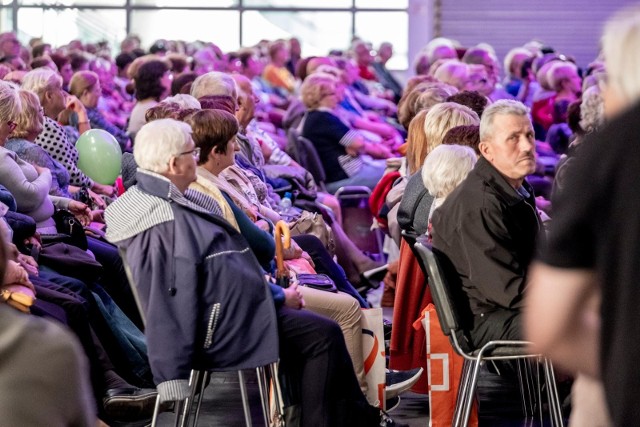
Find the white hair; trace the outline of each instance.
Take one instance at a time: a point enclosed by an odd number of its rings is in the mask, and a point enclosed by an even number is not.
[[[486,141],[490,139],[493,133],[493,127],[495,116],[500,115],[508,115],[525,116],[529,117],[529,108],[519,101],[503,99],[504,100],[499,100],[488,106],[484,109],[480,122],[480,141]]]
[[[191,87],[190,93],[194,98],[198,99],[205,96],[231,96],[235,101],[237,98],[237,87],[233,78],[229,75],[225,73],[215,71],[211,71],[198,77],[193,83]]]
[[[557,92],[562,89],[561,85],[563,80],[567,79],[572,72],[577,75],[577,66],[571,62],[561,61],[553,61],[551,66],[546,73],[547,80],[550,86],[553,90]]]
[[[623,9],[610,18],[605,26],[602,41],[603,52],[608,76],[608,83],[611,89],[622,99],[631,104],[640,98],[640,55],[636,54],[640,51],[640,6],[635,5]]]
[[[443,37],[438,37],[431,40],[423,47],[422,51],[426,53],[429,63],[432,63],[439,59],[434,56],[435,52],[438,48],[445,47],[455,51],[456,45],[453,40]]]
[[[167,103],[171,102],[179,105],[181,109],[201,109],[201,105],[199,101],[191,95],[185,94],[178,94],[173,96],[165,98],[161,103]]]
[[[45,67],[41,67],[29,72],[23,77],[22,84],[22,89],[34,92],[38,97],[42,105],[43,103],[45,93],[49,90],[62,87],[63,82],[61,77],[57,72]]]
[[[19,93],[19,88],[15,84],[0,80],[0,120],[4,122],[10,121],[14,121],[19,117],[22,112],[22,102]]]
[[[136,139],[133,152],[135,160],[139,167],[157,173],[164,173],[168,171],[170,159],[184,151],[191,137],[192,130],[190,126],[185,123],[170,119],[159,119],[145,124],[136,135]]]
[[[512,70],[513,62],[516,56],[521,55],[525,55],[530,58],[532,55],[530,51],[524,47],[515,47],[508,52],[505,56],[503,62],[504,71],[507,76],[514,76],[514,70]],[[519,70],[515,70],[515,74],[519,74]]]
[[[455,87],[460,90],[465,86],[469,78],[469,67],[468,65],[457,60],[448,60],[437,67],[434,73],[434,77],[439,81]]]
[[[439,145],[428,155],[422,167],[421,174],[425,187],[433,197],[440,198],[444,198],[450,194],[466,177],[473,168],[477,161],[477,156],[474,150],[470,147],[458,145]]]

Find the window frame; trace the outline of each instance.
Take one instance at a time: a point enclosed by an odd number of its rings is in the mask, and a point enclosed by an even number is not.
[[[125,10],[126,21],[125,28],[127,34],[131,33],[131,16],[134,11],[171,10],[212,11],[220,10],[229,11],[238,11],[239,27],[238,37],[240,46],[244,46],[243,35],[243,13],[247,11],[269,12],[303,12],[307,11],[328,12],[347,12],[351,14],[351,37],[357,35],[356,28],[356,12],[402,12],[409,13],[409,7],[374,7],[365,8],[356,6],[356,0],[350,0],[351,7],[335,7],[329,8],[307,7],[252,6],[245,5],[243,0],[237,0],[236,6],[227,7],[211,6],[165,6],[132,4],[134,0],[124,0],[124,5],[117,6],[113,5],[106,5],[84,4],[79,0],[77,4],[67,6],[58,4],[54,5],[44,3],[32,4],[20,4],[21,0],[14,0],[9,4],[0,4],[0,9],[12,9],[12,17],[13,31],[17,33],[19,28],[18,11],[21,8],[55,9],[59,10],[70,9],[81,9],[103,10],[108,9]],[[393,4],[392,0],[388,4]]]

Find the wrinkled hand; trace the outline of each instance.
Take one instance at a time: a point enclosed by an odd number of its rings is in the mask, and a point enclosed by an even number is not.
[[[303,252],[302,250],[296,242],[292,239],[291,240],[291,244],[289,249],[283,249],[283,256],[285,260],[289,260],[296,259],[301,257]]]
[[[92,188],[92,189],[95,193],[105,195],[110,197],[114,195],[116,191],[115,187],[107,185],[100,184],[95,182]]]
[[[90,189],[86,189],[93,202],[97,207],[97,209],[104,209],[106,208],[106,204],[102,197]]]
[[[35,292],[35,289],[29,280],[27,271],[18,263],[12,260],[7,261],[6,270],[3,282],[3,286],[8,285],[14,284],[18,284],[23,285],[28,288]]]
[[[303,251],[301,255],[301,258],[305,259],[311,266],[311,267],[315,268],[315,264],[312,259],[310,255],[305,251]]]
[[[22,267],[26,270],[28,274],[37,277],[39,274],[38,269],[38,265],[34,258],[30,256],[22,254],[18,254],[18,261]]]
[[[264,231],[269,232],[270,228],[269,223],[266,221],[261,219],[257,221],[256,220],[255,224],[257,227]]]
[[[79,99],[75,96],[71,95],[67,95],[66,99],[65,108],[73,111],[77,113],[80,117],[83,113],[86,118],[86,110],[84,106]],[[79,121],[86,121],[79,117],[81,120]]]
[[[91,222],[103,223],[105,222],[103,214],[104,214],[104,210],[103,209],[100,209],[96,210],[92,210],[91,213]]]
[[[294,283],[287,288],[284,289],[285,299],[285,306],[296,309],[301,309],[305,307],[305,303],[301,293],[298,285]]]
[[[372,148],[371,149],[367,151],[373,158],[380,159],[386,159],[392,157],[392,154],[390,149],[386,146],[382,144],[371,144]]]
[[[92,217],[91,212],[88,206],[84,203],[77,201],[73,200],[69,202],[68,209],[80,222],[84,226],[88,226],[91,222]]]

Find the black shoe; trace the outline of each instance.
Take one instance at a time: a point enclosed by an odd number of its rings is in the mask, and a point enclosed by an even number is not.
[[[383,323],[384,339],[385,341],[391,339],[392,328],[392,324],[389,320],[383,319]]]
[[[154,409],[157,397],[157,391],[153,389],[127,388],[108,389],[103,398],[103,406],[105,414],[111,418],[119,420],[140,420],[150,418],[153,414]]]
[[[379,266],[363,272],[361,275],[366,279],[372,282],[377,282],[377,283],[381,282],[384,278],[388,270],[388,263],[383,265]]]
[[[385,404],[386,412],[391,412],[396,409],[399,405],[401,400],[399,396],[393,396],[395,397],[387,398]]]
[[[386,375],[386,394],[387,398],[394,397],[411,388],[419,379],[423,372],[423,368],[417,368],[406,371],[387,370]]]
[[[409,427],[409,425],[407,424],[397,422],[392,419],[385,411],[381,411],[381,417],[379,425],[381,427]]]

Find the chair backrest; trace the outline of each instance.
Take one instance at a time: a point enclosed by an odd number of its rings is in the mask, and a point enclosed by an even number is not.
[[[127,261],[126,254],[126,249],[119,247],[118,246],[118,250],[120,257],[122,260],[128,282],[129,282],[134,299],[144,326],[146,327],[146,321],[145,314],[142,307],[138,293],[137,285],[134,280],[130,267]]]
[[[463,293],[461,286],[456,285],[458,281],[453,282],[447,279],[454,277],[455,271],[448,258],[443,253],[432,247],[425,236],[419,236],[414,246],[416,253],[425,265],[432,297],[443,332],[448,336],[460,331],[464,331],[468,325],[470,310],[468,306],[468,300]]]
[[[284,151],[298,163],[301,164],[298,142],[298,137],[300,137],[300,132],[294,127],[288,129],[287,134],[287,143]]]
[[[288,130],[288,139],[286,151],[291,157],[305,169],[310,172],[319,188],[323,191],[326,191],[326,174],[319,156],[312,142],[300,134],[299,130],[292,128]]]
[[[415,233],[405,229],[401,229],[401,234],[402,238],[406,241],[418,263],[426,279],[428,276],[428,272],[425,265],[423,260],[418,253],[416,247],[415,249],[415,244],[419,236]]]

